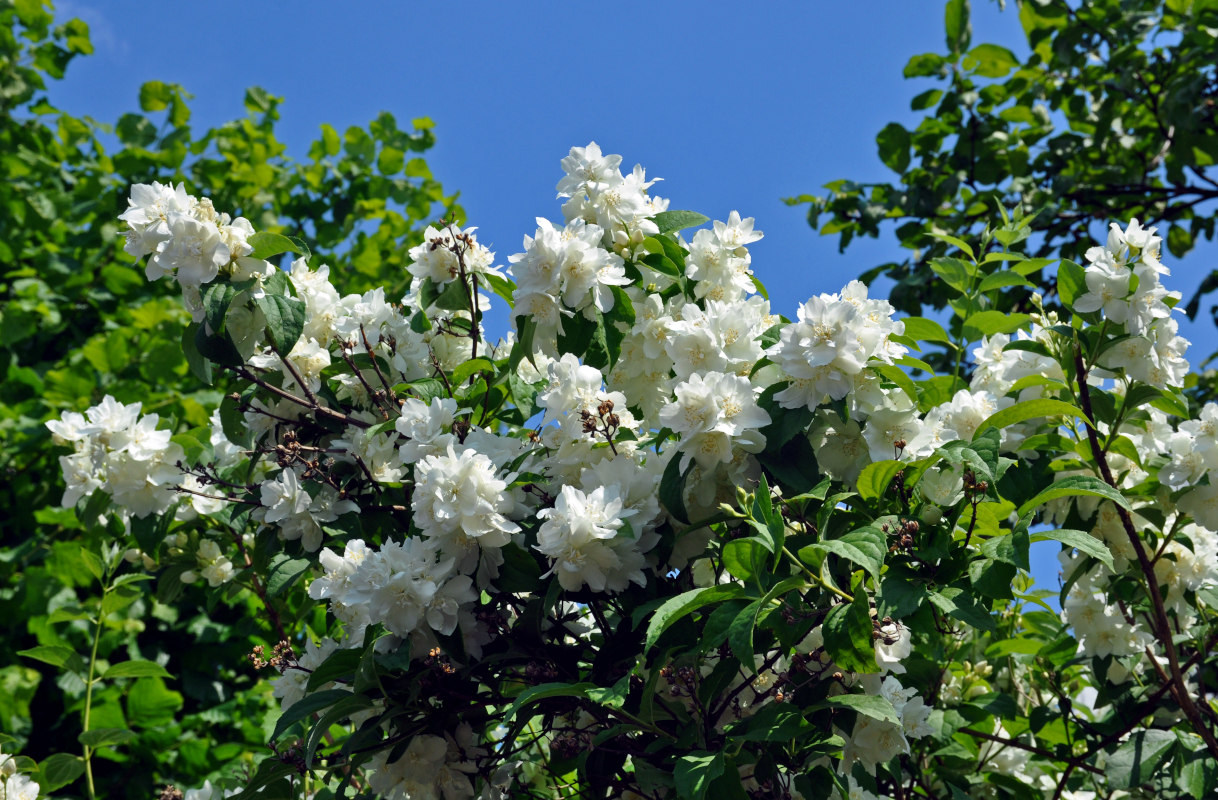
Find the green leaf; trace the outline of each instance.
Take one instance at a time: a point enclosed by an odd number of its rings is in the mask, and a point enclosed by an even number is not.
[[[306,304],[301,300],[267,292],[253,299],[266,319],[266,328],[276,352],[282,357],[287,357],[298,340],[303,330],[306,319]]]
[[[450,377],[450,383],[455,386],[464,383],[471,377],[477,373],[489,373],[493,375],[495,371],[495,366],[489,359],[480,357],[465,361],[453,371]]]
[[[630,690],[630,675],[624,675],[611,687],[595,687],[587,691],[587,698],[598,704],[611,708],[619,708],[623,707]]]
[[[64,753],[56,753],[41,761],[38,781],[41,792],[48,794],[77,780],[85,771],[85,764],[81,757]]]
[[[105,679],[118,678],[136,678],[153,676],[162,677],[174,677],[162,666],[154,662],[145,660],[133,660],[115,664],[108,668],[101,677]]]
[[[950,53],[957,55],[967,50],[971,37],[970,9],[968,0],[948,0],[945,10],[945,26],[947,46]]]
[[[668,210],[657,214],[651,218],[656,224],[660,234],[668,233],[702,225],[709,221],[709,217],[696,212],[685,210]]]
[[[886,460],[869,464],[862,469],[857,480],[857,489],[859,496],[865,500],[874,500],[880,498],[886,493],[893,478],[905,467],[904,463],[894,460]]]
[[[1054,416],[1062,416],[1071,417],[1082,416],[1082,411],[1072,404],[1049,398],[1041,398],[1020,402],[996,412],[982,422],[977,428],[977,435],[992,427],[1002,429],[1014,424],[1031,419]]]
[[[950,586],[938,591],[930,591],[929,596],[930,601],[942,612],[979,630],[991,631],[995,629],[995,623],[989,611],[976,602],[968,592],[956,586]]]
[[[754,635],[758,614],[763,606],[763,600],[759,599],[750,603],[741,610],[728,626],[728,642],[733,655],[747,675],[755,672],[755,658]]]
[[[904,327],[904,335],[919,341],[929,341],[950,343],[950,338],[944,328],[938,322],[921,317],[909,317],[902,320]]]
[[[737,597],[743,592],[743,587],[728,584],[693,589],[669,599],[656,609],[650,620],[645,640],[644,652],[650,650],[664,632],[676,622],[695,610],[708,605]]]
[[[139,101],[141,109],[146,112],[154,112],[164,110],[168,106],[173,94],[173,89],[172,85],[157,81],[144,82],[139,91]]]
[[[900,619],[907,617],[915,612],[927,596],[926,586],[898,575],[891,571],[882,578],[880,593],[877,602],[877,609],[882,615]]]
[[[961,239],[948,234],[936,231],[929,231],[929,234],[934,238],[954,246],[963,252],[971,259],[975,259],[974,251],[970,245]],[[968,265],[965,271],[971,273],[971,265]]]
[[[885,126],[877,136],[876,140],[881,161],[887,166],[899,174],[903,174],[910,164],[910,149],[911,139],[908,131],[898,123],[893,122]]]
[[[898,725],[902,724],[900,718],[891,702],[879,695],[854,694],[843,694],[828,698],[814,706],[814,708],[825,708],[846,709],[882,722],[888,722]]]
[[[1067,529],[1037,532],[1030,535],[1030,542],[1057,541],[1098,559],[1110,569],[1114,569],[1113,556],[1107,545],[1101,540],[1083,531]]]
[[[448,282],[435,299],[433,305],[437,308],[449,311],[469,311],[471,307],[470,295],[465,283],[457,279]]]
[[[962,294],[968,292],[969,288],[972,265],[957,258],[941,257],[931,259],[929,263],[932,270],[950,286]]]
[[[1120,492],[1101,480],[1091,476],[1071,476],[1055,481],[1049,488],[1044,490],[1020,506],[1017,512],[1019,517],[1051,500],[1063,497],[1078,496],[1094,496],[1111,500],[1127,510],[1133,510],[1130,502]]]
[[[249,236],[246,243],[255,249],[246,257],[256,259],[267,260],[286,252],[296,253],[307,257],[311,254],[308,247],[300,238],[262,231]]]
[[[322,738],[330,729],[335,724],[357,712],[365,710],[373,706],[372,699],[362,694],[356,694],[344,698],[329,708],[311,728],[306,740],[305,757],[306,767],[312,767],[314,754]]]
[[[679,522],[683,524],[689,524],[688,514],[683,499],[685,482],[694,465],[692,460],[683,472],[680,467],[680,453],[674,453],[667,464],[663,474],[659,490],[659,500],[665,510]]]
[[[802,548],[799,552],[800,559],[808,563],[814,563],[814,556],[823,553],[832,553],[848,560],[863,568],[874,578],[878,580],[882,569],[887,548],[886,535],[877,528],[869,526],[850,532],[837,539],[826,539]]]
[[[68,647],[56,645],[42,645],[32,648],[18,651],[17,655],[34,659],[58,667],[63,667],[82,675],[86,670],[86,665],[82,658],[74,651]]]
[[[724,753],[718,752],[696,751],[681,757],[674,768],[674,780],[678,795],[683,800],[704,800],[711,785],[724,771]]]
[[[138,734],[128,729],[110,728],[98,728],[79,734],[78,741],[85,746],[95,749],[102,746],[120,744],[138,738]]]
[[[1177,738],[1173,732],[1159,729],[1148,729],[1135,732],[1111,754],[1107,758],[1105,768],[1106,775],[1111,786],[1115,788],[1136,788],[1150,782],[1156,772],[1166,761]]]
[[[1008,270],[1004,270],[986,276],[981,282],[978,289],[981,293],[1012,286],[1017,286],[1035,289],[1035,285],[1030,282],[1016,272]]]
[[[1087,291],[1085,279],[1085,270],[1075,262],[1063,259],[1058,267],[1057,276],[1057,285],[1059,297],[1067,308],[1073,310],[1073,304],[1076,298]]]
[[[584,697],[589,689],[596,689],[596,684],[585,682],[571,684],[554,682],[542,684],[529,688],[519,694],[502,719],[505,723],[513,719],[519,711],[531,704],[552,697]]]
[[[962,326],[967,341],[975,341],[987,336],[991,336],[999,333],[1008,334],[1013,332],[1024,326],[1030,319],[1029,314],[1009,313],[992,310],[985,310],[970,315]]]
[[[823,627],[825,649],[834,662],[844,670],[865,673],[877,673],[872,635],[873,629],[868,596],[860,580],[854,583],[854,598],[852,602],[835,605],[827,613]]]
[[[203,357],[196,345],[200,324],[191,322],[183,330],[181,340],[181,346],[188,365],[192,374],[202,383],[207,386],[211,386],[213,382],[211,363]]]
[[[723,545],[722,554],[723,565],[733,576],[743,581],[750,581],[756,576],[765,572],[771,549],[762,544],[757,536],[732,540]]]
[[[310,569],[313,564],[307,559],[293,559],[283,553],[278,553],[271,560],[266,581],[266,585],[268,596],[273,597],[278,596],[294,583]]]
[[[1003,77],[1020,64],[1014,54],[1007,48],[992,44],[981,44],[969,51],[964,57],[963,66],[981,76],[989,78],[999,78]]]
[[[176,712],[182,707],[183,699],[182,694],[168,689],[160,677],[144,677],[135,681],[128,690],[127,699],[128,722],[136,726],[152,727],[164,724],[172,720]]]
[[[275,741],[295,723],[334,705],[343,699],[352,696],[352,692],[346,690],[332,689],[308,694],[288,707],[277,721],[269,741]]]

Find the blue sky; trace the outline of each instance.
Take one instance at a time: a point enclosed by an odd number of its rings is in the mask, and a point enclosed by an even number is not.
[[[97,53],[77,61],[50,94],[56,105],[106,122],[138,107],[138,87],[147,79],[179,83],[194,95],[192,123],[200,129],[242,116],[243,89],[254,84],[285,98],[279,134],[293,156],[303,159],[321,124],[364,125],[384,109],[406,124],[416,116],[433,118],[438,145],[424,157],[447,189],[459,189],[470,222],[503,263],[535,229],[534,217],[562,218],[554,190],[567,149],[593,141],[663,180],[651,192],[671,198],[672,208],[689,208],[722,220],[735,208],[767,235],[752,247],[754,272],[768,285],[775,311],[792,317],[797,304],[815,293],[832,292],[869,267],[902,257],[894,237],[862,241],[838,255],[835,237],[820,237],[808,226],[802,208],[783,205],[781,198],[811,192],[833,179],[886,180],[893,176],[878,160],[873,136],[889,121],[915,122],[907,102],[932,83],[902,79],[903,64],[915,53],[944,50],[942,3],[884,0],[839,3],[782,0],[752,4],[718,2],[466,2],[444,3],[218,0],[201,3],[152,3],[129,0],[73,0],[56,3],[60,16],[77,15],[90,23]],[[1018,51],[1023,39],[1016,14],[984,0],[974,3],[973,42],[998,42]],[[1215,262],[1213,247],[1173,264],[1173,287],[1187,298]],[[1212,325],[1187,330],[1196,360],[1218,347]],[[1052,549],[1040,549],[1036,575],[1055,585]]]

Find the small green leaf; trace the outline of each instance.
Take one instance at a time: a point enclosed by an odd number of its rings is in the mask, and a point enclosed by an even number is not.
[[[981,293],[1012,286],[1017,286],[1034,289],[1035,285],[1016,272],[1008,270],[1004,270],[986,276],[981,282],[978,289]]]
[[[266,582],[268,596],[274,597],[279,595],[294,583],[310,569],[313,564],[307,559],[293,559],[282,553],[278,553],[271,561]]]
[[[306,257],[310,255],[309,248],[300,238],[262,231],[249,236],[246,243],[255,249],[246,257],[255,259],[266,260],[286,252],[298,253]]]
[[[813,707],[818,708],[836,708],[847,709],[879,721],[902,725],[901,720],[894,707],[890,701],[879,695],[853,694],[843,694],[828,698]]]
[[[173,677],[164,667],[154,662],[145,660],[132,660],[112,665],[101,677],[105,679],[118,678],[135,678],[152,676],[163,677]]]
[[[931,603],[944,613],[979,630],[991,631],[995,629],[995,623],[989,611],[974,600],[970,593],[956,586],[950,586],[938,591],[930,591],[929,596]]]
[[[910,164],[910,147],[911,141],[909,132],[900,124],[893,122],[885,126],[877,136],[876,140],[880,159],[887,166],[899,174],[903,174]]]
[[[1110,755],[1106,759],[1105,772],[1111,786],[1115,788],[1136,788],[1150,782],[1156,772],[1165,762],[1177,740],[1176,735],[1171,731],[1154,729],[1136,731]]]
[[[978,75],[989,78],[1000,78],[1005,76],[1013,69],[1017,67],[1019,63],[1015,55],[1007,48],[992,44],[982,44],[971,49],[964,57],[963,66],[967,69],[971,69]]]
[[[743,581],[749,581],[766,570],[766,565],[769,559],[770,549],[756,536],[728,541],[722,548],[722,559],[724,567],[735,577]]]
[[[681,757],[674,768],[674,780],[678,795],[683,800],[704,800],[711,785],[724,771],[724,753],[718,752],[696,751]]]
[[[919,341],[929,341],[950,343],[950,339],[944,328],[936,321],[920,317],[911,317],[901,320],[904,325],[904,335]]]
[[[283,358],[290,353],[302,333],[306,319],[306,308],[303,300],[267,292],[253,299],[266,318],[266,328],[276,352]]]
[[[1048,398],[1041,398],[1020,402],[996,412],[982,422],[976,429],[979,434],[991,427],[1002,429],[1014,424],[1031,419],[1054,416],[1062,416],[1071,417],[1082,416],[1082,411],[1073,405],[1062,401]]]
[[[946,41],[950,54],[957,55],[967,50],[971,39],[970,7],[968,0],[948,0],[945,9],[945,21]]]
[[[692,461],[683,472],[680,467],[681,459],[679,453],[674,453],[666,467],[662,476],[659,492],[659,498],[660,502],[667,512],[679,522],[683,524],[689,524],[688,514],[683,499],[685,482],[694,465]]]
[[[77,653],[68,647],[56,645],[41,645],[29,649],[18,651],[17,655],[37,660],[58,667],[64,667],[72,671],[82,674],[87,670],[84,661]]]
[[[41,761],[38,781],[41,792],[48,794],[77,780],[85,771],[85,764],[81,757],[64,753],[56,753]]]
[[[878,579],[883,566],[887,545],[885,534],[877,528],[868,526],[851,532],[837,539],[826,539],[803,548],[799,552],[800,559],[808,563],[813,563],[813,557],[820,553],[832,553],[848,560],[863,568],[874,578]]]
[[[1082,294],[1086,293],[1085,270],[1075,262],[1063,259],[1058,267],[1057,280],[1058,294],[1064,305],[1072,310],[1075,299]]]
[[[1030,319],[1029,314],[1009,313],[992,310],[985,310],[970,315],[964,323],[963,330],[967,341],[974,341],[997,334],[1009,334],[1024,326]]]
[[[1064,529],[1038,532],[1029,535],[1032,543],[1047,541],[1057,541],[1098,559],[1110,569],[1114,568],[1112,553],[1104,542],[1085,532],[1077,530]]]
[[[78,741],[85,746],[95,749],[102,746],[120,744],[138,738],[138,734],[128,729],[110,728],[98,728],[79,734]]]
[[[680,619],[697,609],[708,605],[737,597],[743,592],[743,587],[727,584],[693,589],[671,598],[658,607],[650,619],[645,640],[644,652],[650,650],[665,631]]]
[[[656,224],[661,234],[677,231],[701,225],[709,221],[709,217],[696,212],[685,210],[671,210],[657,213],[652,219]]]
[[[852,602],[835,605],[827,613],[823,627],[824,642],[826,651],[836,664],[844,670],[865,673],[877,673],[872,635],[873,629],[868,595],[859,579],[854,585],[854,598]]]
[[[335,704],[345,698],[352,696],[352,692],[345,690],[333,689],[308,694],[288,707],[278,719],[270,740],[275,741],[295,723]]]
[[[585,682],[571,684],[565,683],[545,683],[527,689],[519,694],[502,719],[505,723],[512,720],[519,711],[531,704],[552,697],[584,697],[589,689],[596,689],[596,684]]]
[[[906,465],[894,459],[870,463],[862,469],[857,480],[857,489],[859,496],[865,500],[874,500],[882,497],[887,491],[893,479]]]
[[[1063,497],[1078,496],[1094,496],[1111,500],[1127,510],[1133,510],[1130,502],[1124,495],[1101,480],[1091,476],[1070,476],[1056,481],[1049,487],[1021,505],[1017,512],[1019,517],[1051,500]]]

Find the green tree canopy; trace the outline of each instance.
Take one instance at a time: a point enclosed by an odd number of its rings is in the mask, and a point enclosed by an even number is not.
[[[885,222],[892,222],[901,245],[911,251],[907,259],[875,267],[863,280],[885,273],[898,282],[891,300],[901,310],[919,314],[923,306],[943,308],[949,290],[928,267],[929,259],[945,255],[950,246],[931,235],[949,231],[965,240],[979,233],[1004,209],[1036,216],[1026,232],[1031,255],[1079,260],[1094,239],[1093,225],[1129,216],[1162,227],[1168,250],[1179,259],[1199,240],[1213,240],[1218,209],[1215,38],[1218,33],[1218,4],[1212,0],[1101,0],[1079,4],[1058,0],[1022,0],[1016,7],[1026,39],[1026,58],[1000,44],[972,44],[969,0],[949,0],[945,10],[946,52],[917,54],[906,64],[905,78],[932,78],[939,84],[915,96],[910,107],[923,115],[912,130],[893,121],[876,136],[880,159],[899,176],[892,182],[868,183],[840,180],[827,184],[828,195],[795,197],[790,202],[809,203],[809,222],[823,234],[837,235],[843,250],[858,236],[878,237]],[[1204,285],[1203,292],[1218,288],[1218,271]]]
[[[0,568],[0,732],[17,736],[31,758],[69,749],[80,731],[85,682],[72,669],[57,683],[63,652],[89,653],[97,617],[99,664],[139,657],[171,665],[178,680],[171,689],[153,672],[95,686],[91,729],[131,727],[139,737],[119,751],[104,749],[96,771],[98,795],[147,797],[167,780],[202,782],[204,776],[261,746],[268,691],[242,663],[253,644],[268,640],[269,623],[243,610],[246,599],[233,591],[220,605],[199,591],[178,611],[161,604],[170,598],[141,582],[102,589],[93,554],[114,535],[106,525],[58,506],[64,483],[45,422],[67,411],[82,411],[108,394],[156,413],[178,434],[206,425],[225,387],[202,387],[190,372],[179,341],[186,313],[166,283],[147,281],[124,250],[117,220],[133,183],[155,181],[203,186],[216,206],[247,217],[260,230],[297,237],[314,253],[314,263],[329,263],[347,290],[404,289],[406,250],[421,240],[422,222],[444,216],[461,220],[464,212],[431,174],[421,155],[435,143],[430,120],[421,117],[404,129],[386,112],[364,127],[324,128],[304,159],[291,159],[275,133],[281,99],[255,87],[245,93],[246,116],[201,132],[191,125],[190,96],[183,87],[155,81],[141,87],[138,111],[106,124],[52,106],[45,89],[77,58],[92,53],[88,26],[77,18],[62,23],[41,0],[0,1],[0,277]],[[77,763],[67,754],[51,767],[69,776]],[[215,726],[219,714],[233,724]]]

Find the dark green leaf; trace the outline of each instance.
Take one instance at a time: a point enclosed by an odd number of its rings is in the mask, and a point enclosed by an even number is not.
[[[154,662],[143,660],[134,660],[113,664],[101,677],[105,679],[122,678],[136,678],[152,676],[163,677],[174,677],[162,666]]]

